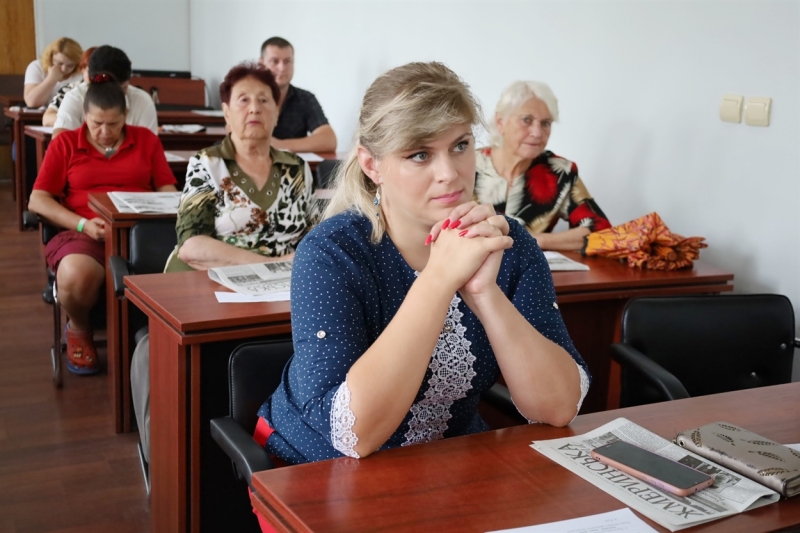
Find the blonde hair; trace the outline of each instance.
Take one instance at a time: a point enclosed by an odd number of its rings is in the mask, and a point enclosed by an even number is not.
[[[358,146],[364,147],[377,159],[389,154],[413,149],[433,140],[455,125],[466,124],[473,126],[482,123],[480,107],[466,83],[444,64],[437,62],[414,62],[393,69],[378,77],[367,90],[362,103],[354,147],[334,171],[334,194],[322,218],[328,218],[345,211],[352,210],[368,218],[372,225],[371,242],[379,243],[385,231],[384,222],[373,203],[378,187],[362,170],[357,157]]]
[[[543,101],[546,105],[554,122],[558,121],[559,114],[558,101],[552,90],[546,83],[537,81],[515,81],[506,88],[502,93],[495,109],[495,117],[499,116],[504,119],[530,99],[535,97]],[[489,120],[490,146],[497,147],[502,145],[503,139],[496,128],[496,122],[494,118]]]
[[[40,57],[40,61],[45,74],[53,63],[53,56],[57,53],[61,53],[68,57],[75,65],[76,71],[82,58],[83,51],[81,47],[75,40],[66,37],[62,37],[50,43],[44,50]]]

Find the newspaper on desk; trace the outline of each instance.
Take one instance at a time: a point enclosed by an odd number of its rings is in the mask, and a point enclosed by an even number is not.
[[[532,442],[531,447],[647,517],[672,531],[678,530],[739,513],[778,501],[778,493],[705,459],[682,448],[624,418],[619,418],[589,433],[560,439]],[[623,440],[706,473],[714,478],[714,485],[687,497],[680,497],[655,487],[597,461],[589,455],[592,449],[617,440]]]
[[[230,289],[243,297],[234,299],[226,296],[220,297],[221,294],[227,295],[231,293],[217,293],[217,299],[222,303],[235,302],[288,300],[290,288],[290,281],[293,261],[277,261],[279,262],[260,263],[213,268],[207,271],[210,279]]]
[[[110,198],[119,212],[123,213],[160,214],[177,214],[181,196],[181,192],[123,192],[115,191],[107,193]]]

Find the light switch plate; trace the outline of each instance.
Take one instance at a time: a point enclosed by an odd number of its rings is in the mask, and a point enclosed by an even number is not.
[[[743,99],[744,99],[742,95],[730,94],[723,95],[723,96],[719,111],[721,120],[726,122],[737,123],[741,123],[741,116]]]
[[[767,97],[748,97],[745,109],[745,123],[752,126],[769,126],[771,106],[771,98]]]

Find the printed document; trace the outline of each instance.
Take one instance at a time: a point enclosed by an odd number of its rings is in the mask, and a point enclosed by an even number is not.
[[[739,513],[778,501],[779,494],[770,489],[680,447],[624,418],[619,418],[591,432],[566,438],[533,442],[531,447],[662,526],[674,531]],[[590,453],[593,449],[618,440],[623,440],[710,475],[714,478],[714,485],[686,497],[680,497],[632,477],[592,458]]]
[[[119,212],[149,214],[177,214],[181,196],[181,192],[123,192],[116,191],[107,193],[110,198]]]
[[[241,295],[245,295],[249,297],[268,295],[278,293],[288,293],[290,289],[290,281],[293,261],[279,261],[277,262],[259,263],[213,268],[208,270],[209,278],[216,282]]]

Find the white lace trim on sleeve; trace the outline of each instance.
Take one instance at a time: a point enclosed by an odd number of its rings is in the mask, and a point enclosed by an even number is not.
[[[580,376],[580,382],[581,396],[578,402],[577,406],[576,417],[578,412],[579,412],[583,402],[588,392],[590,385],[590,380],[585,370],[581,365],[576,363]]]
[[[359,459],[361,457],[354,449],[358,442],[358,438],[352,429],[355,422],[355,417],[353,413],[350,409],[350,393],[346,380],[339,387],[335,393],[333,399],[330,417],[331,431],[331,442],[333,447],[338,451],[347,456]]]
[[[576,414],[572,421],[576,417],[588,392],[590,384],[589,378],[583,367],[579,364],[575,363],[579,371],[581,395],[577,404]],[[542,422],[529,419],[522,413],[516,405],[512,396],[511,400],[518,412],[526,419],[529,424],[538,423]]]

